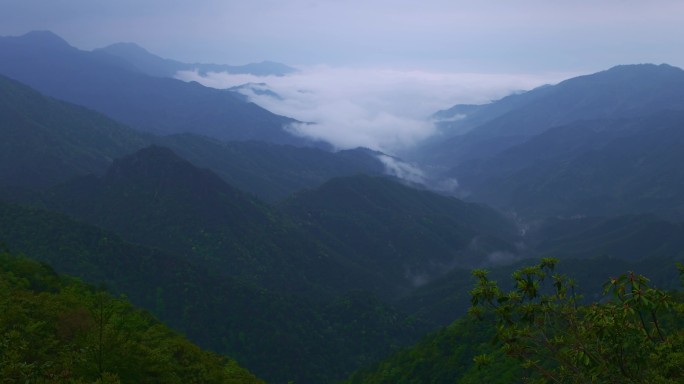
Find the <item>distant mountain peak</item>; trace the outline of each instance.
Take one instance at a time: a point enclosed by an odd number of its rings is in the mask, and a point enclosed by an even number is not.
[[[128,157],[135,157],[145,159],[174,159],[183,160],[178,156],[170,149],[166,147],[157,145],[152,145],[147,147],[140,150],[134,154]]]
[[[115,182],[123,180],[137,180],[139,184],[172,185],[183,188],[187,186],[196,187],[201,190],[232,190],[232,187],[227,184],[214,173],[206,169],[198,168],[165,146],[152,145],[127,156],[115,160],[108,170],[105,178],[106,182]]]
[[[258,76],[283,76],[292,73],[297,72],[297,69],[278,62],[270,61],[264,61],[242,65],[213,64],[205,63],[186,63],[171,59],[161,57],[154,54],[142,47],[134,43],[116,43],[105,47],[94,50],[116,56],[128,62],[138,68],[142,72],[152,76],[165,77],[174,77],[178,71],[190,71],[195,70],[202,74],[210,72],[224,72],[240,74],[250,74]]]
[[[665,63],[660,64],[645,63],[641,64],[635,64],[617,65],[607,70],[584,76],[580,76],[579,78],[594,78],[599,77],[612,78],[617,81],[623,81],[627,78],[633,78],[647,81],[651,78],[656,77],[656,78],[664,76],[666,78],[673,76],[681,76],[684,72],[682,69]],[[571,82],[576,78],[567,80],[564,82]]]
[[[182,167],[192,167],[192,165],[184,159],[179,156],[169,148],[156,145],[151,145],[127,156],[115,160],[110,170],[117,173],[122,171],[127,172],[142,167],[147,168],[151,166],[156,167],[162,166],[165,167],[176,167],[180,165]]]
[[[50,31],[45,30],[43,31],[32,31],[20,36],[13,38],[20,39],[42,49],[49,48],[73,48],[68,42],[56,34]]]
[[[681,71],[683,70],[679,68],[665,63],[658,64],[650,63],[642,63],[638,64],[627,64],[617,65],[607,70],[608,71],[643,70],[643,69],[650,70],[656,70]]]
[[[135,43],[129,42],[121,42],[112,44],[100,49],[106,51],[110,53],[117,52],[133,54],[151,54],[146,49]]]
[[[196,133],[226,141],[235,140],[258,140],[302,146],[313,145],[310,140],[294,135],[282,127],[294,121],[284,116],[276,115],[257,105],[241,100],[235,94],[188,83],[178,79],[159,80],[160,76],[173,78],[179,70],[192,69],[188,65],[161,58],[151,54],[131,55],[136,57],[118,56],[103,50],[87,51],[71,47],[60,38],[49,32],[38,32],[22,37],[0,37],[0,73],[30,86],[46,95],[84,106],[95,110],[139,130],[157,134]]]

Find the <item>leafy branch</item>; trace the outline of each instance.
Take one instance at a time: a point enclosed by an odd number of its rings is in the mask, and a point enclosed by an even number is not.
[[[558,261],[552,258],[545,258],[536,265],[520,269],[512,274],[514,289],[504,292],[495,281],[490,280],[486,270],[472,271],[477,282],[471,293],[472,306],[468,312],[479,319],[493,322],[496,328],[496,340],[508,355],[521,361],[523,367],[532,371],[534,376],[529,378],[527,382],[585,383],[600,382],[610,383],[679,382],[684,376],[684,354],[672,352],[684,349],[684,333],[676,315],[682,313],[682,306],[670,293],[651,287],[647,278],[632,272],[610,279],[604,286],[605,301],[589,305],[579,305],[580,299],[573,280],[553,272]],[[475,359],[476,364],[483,366],[492,362],[488,356],[482,355]],[[672,368],[663,372],[658,364],[667,360]],[[684,266],[678,265],[680,273],[684,274]]]

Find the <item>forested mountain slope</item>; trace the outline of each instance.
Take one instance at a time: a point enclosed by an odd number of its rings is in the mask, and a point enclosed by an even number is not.
[[[101,173],[115,158],[125,155],[146,145],[147,137],[104,116],[85,108],[46,97],[23,85],[6,77],[0,75],[0,158],[0,185],[6,185],[26,187],[46,187],[78,175],[90,173]]]
[[[401,290],[406,291],[423,284],[457,267],[464,268],[492,263],[492,254],[513,256],[517,251],[514,244],[518,237],[517,230],[511,222],[496,212],[484,206],[472,204],[424,190],[413,189],[388,178],[359,175],[351,177],[333,179],[314,190],[301,192],[281,205],[283,210],[303,222],[310,231],[320,238],[330,242],[333,248],[343,253],[367,270],[378,271],[378,279],[384,280]]]
[[[671,222],[654,215],[647,215],[643,214],[604,218],[594,218],[549,219],[539,226],[539,230],[531,230],[529,238],[537,252],[543,255],[552,255],[559,258],[608,256],[612,258],[617,258],[634,261],[645,260],[655,257],[684,257],[684,222]]]
[[[0,242],[94,284],[105,283],[116,294],[122,293],[200,345],[225,354],[270,382],[332,383],[414,341],[435,324],[449,324],[468,309],[471,284],[467,269],[478,265],[495,268],[491,275],[502,281],[509,276],[521,258],[551,255],[562,258],[590,299],[598,297],[605,276],[638,267],[662,286],[672,286],[672,259],[682,256],[682,171],[682,70],[667,66],[624,66],[513,96],[487,106],[461,106],[443,114],[464,114],[461,127],[471,132],[433,147],[434,164],[455,168],[445,176],[457,177],[463,194],[515,214],[506,216],[491,208],[407,186],[398,180],[376,176],[386,171],[375,152],[363,149],[332,153],[316,147],[281,130],[290,120],[267,112],[228,92],[146,75],[132,63],[104,52],[81,52],[50,33],[32,33],[19,38],[0,38],[0,74],[8,71],[47,93],[85,104],[130,124],[133,129],[93,111],[45,96],[6,77],[0,77],[0,197],[30,206],[0,202]],[[519,372],[502,365],[484,375],[467,365],[476,351],[487,351],[479,326],[462,320],[399,358],[381,365],[380,376],[395,383],[408,377],[417,381],[502,379]]]
[[[134,66],[117,57],[101,52],[89,52],[76,49],[57,36],[49,32],[32,32],[20,37],[0,37],[0,73],[26,84],[47,95],[88,107],[103,113],[136,129],[157,134],[196,133],[224,140],[260,140],[280,144],[312,145],[310,141],[291,135],[283,127],[295,120],[276,115],[254,104],[247,102],[232,92],[204,87],[197,83],[187,83],[176,79],[148,76],[137,71]]]
[[[309,148],[252,141],[246,142],[221,142],[210,138],[194,135],[181,134],[157,138],[156,142],[171,149],[180,156],[203,168],[209,168],[230,184],[242,190],[253,194],[266,201],[273,202],[284,199],[298,191],[309,188],[314,188],[335,177],[355,175],[360,173],[380,175],[385,173],[385,167],[377,157],[378,153],[361,148],[331,152],[317,148]]]
[[[667,110],[684,110],[684,71],[679,68],[666,65],[641,64],[617,66],[605,71],[569,79],[556,85],[541,87],[525,93],[513,95],[481,106],[468,108],[454,108],[453,113],[462,115],[454,124],[468,126],[469,132],[432,144],[426,148],[416,151],[417,157],[427,162],[445,167],[454,167],[468,160],[491,156],[520,143],[551,128],[572,123],[581,120],[630,118],[641,117]],[[450,113],[444,112],[438,116],[446,119]]]
[[[86,285],[75,279],[58,275],[48,266],[0,251],[0,304],[3,309],[0,314],[0,341],[3,347],[0,351],[0,377],[7,382],[73,382],[126,383],[264,383],[236,364],[233,360],[203,351],[160,323],[148,313],[135,308],[128,302]]]
[[[251,283],[244,278],[232,276],[230,271],[208,268],[180,255],[146,247],[126,241],[116,234],[72,219],[63,214],[8,204],[0,203],[0,242],[37,260],[51,264],[59,271],[74,274],[93,284],[104,284],[117,293],[123,293],[135,303],[149,310],[171,327],[182,332],[199,345],[230,356],[269,382],[282,383],[292,380],[303,382],[326,382],[340,379],[359,367],[381,358],[399,346],[409,345],[428,329],[424,323],[410,320],[402,313],[364,292],[350,293],[324,301],[288,294]]]
[[[197,262],[259,284],[295,292],[300,291],[333,292],[347,289],[355,278],[334,272],[341,268],[352,275],[353,271],[344,267],[339,257],[303,232],[292,222],[269,206],[227,184],[212,172],[195,167],[166,148],[153,146],[116,160],[102,178],[86,177],[74,180],[51,189],[45,196],[46,205],[52,209],[63,211],[96,225],[112,230],[131,241],[186,256]],[[362,276],[370,274],[357,269],[353,275]],[[373,280],[368,277],[363,288]]]
[[[682,267],[678,276],[674,258],[628,263],[622,260],[576,260],[559,263],[555,271],[536,269],[531,261],[511,267],[493,270],[487,276],[488,291],[472,276],[455,289],[459,292],[466,291],[464,301],[476,308],[441,330],[426,337],[414,346],[398,352],[388,359],[355,372],[345,383],[514,383],[555,381],[560,382],[649,382],[657,377],[662,383],[679,383],[684,375],[681,347],[684,343],[684,324],[681,319],[683,294],[671,290],[680,287]],[[484,306],[483,294],[491,294],[494,307]],[[534,283],[535,291],[525,284],[526,279]],[[649,302],[658,296],[658,303]],[[649,321],[641,321],[648,315]]]
[[[95,50],[95,52],[103,52],[121,59],[129,63],[142,73],[152,76],[165,77],[173,77],[180,71],[197,71],[201,74],[205,74],[208,72],[224,72],[236,74],[250,74],[258,76],[281,76],[295,72],[295,69],[284,64],[266,61],[258,63],[252,63],[244,65],[228,65],[196,63],[185,63],[174,60],[162,58],[151,53],[134,43],[117,43]]]
[[[228,182],[243,190],[272,201],[284,198],[300,189],[315,187],[332,177],[363,173],[381,174],[386,170],[374,152],[362,149],[334,152],[319,149],[252,141],[244,142],[226,142],[193,134],[162,136],[141,133],[92,110],[43,95],[27,86],[0,75],[0,133],[3,139],[0,145],[0,186],[41,189],[86,174],[103,174],[115,158],[130,154],[154,143],[169,147],[197,166],[211,169]]]
[[[453,171],[475,200],[487,202],[503,209],[515,211],[524,216],[539,218],[557,215],[570,216],[597,216],[646,213],[653,213],[676,220],[684,219],[684,172],[679,165],[684,162],[684,111],[666,111],[644,117],[629,119],[583,121],[551,129],[488,159],[465,163]]]

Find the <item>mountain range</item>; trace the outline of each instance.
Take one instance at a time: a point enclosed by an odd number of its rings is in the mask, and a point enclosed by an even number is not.
[[[133,65],[138,70],[142,73],[152,76],[173,78],[180,71],[196,71],[202,75],[211,72],[224,72],[234,74],[249,74],[257,76],[283,76],[294,73],[298,70],[281,63],[266,61],[236,66],[232,65],[218,64],[192,63],[185,63],[160,57],[151,53],[134,43],[117,43],[93,51],[95,52],[103,52],[110,55],[118,57]]]
[[[378,358],[399,346],[413,341],[430,326],[428,320],[409,320],[408,315],[393,308],[387,299],[412,289],[414,282],[400,269],[387,276],[376,265],[391,265],[400,253],[389,244],[375,257],[369,258],[378,243],[352,246],[335,228],[318,228],[283,207],[304,203],[308,193],[328,194],[341,187],[331,207],[349,197],[348,210],[361,202],[343,192],[351,188],[373,197],[384,211],[405,210],[432,220],[441,220],[450,230],[427,225],[426,230],[456,235],[462,250],[439,257],[468,257],[468,240],[479,237],[495,239],[502,232],[504,245],[515,230],[492,210],[423,191],[415,191],[395,180],[378,179],[379,163],[372,152],[364,150],[330,153],[319,149],[291,147],[265,143],[225,143],[194,135],[159,137],[139,133],[96,112],[40,94],[12,80],[4,79],[4,130],[21,132],[21,136],[6,135],[6,145],[16,153],[3,159],[3,167],[32,181],[6,179],[4,198],[24,205],[3,204],[1,238],[8,246],[93,283],[102,282],[146,308],[202,346],[233,356],[260,376],[275,382],[296,379],[309,383],[344,377],[357,367]],[[299,171],[311,189],[318,185],[312,181],[363,169],[375,170],[375,176],[353,176],[331,181],[277,208],[233,187],[211,170],[199,168],[159,143],[168,143],[194,156],[195,161],[213,162],[227,176],[262,179],[270,174],[279,176],[260,188],[295,182]],[[439,214],[441,203],[429,203],[433,199],[449,204],[453,212],[463,211],[464,221],[450,221]],[[44,147],[31,144],[40,139],[54,144],[55,157],[41,162]],[[417,269],[430,270],[431,258],[420,257],[410,262]],[[390,234],[411,221],[388,220],[385,231]],[[56,163],[69,172],[53,174],[48,166]],[[360,204],[355,210],[358,220],[369,220]],[[395,190],[396,200],[384,202],[383,194]],[[493,230],[479,223],[498,217]],[[438,244],[445,240],[429,235],[425,238]],[[375,312],[374,323],[358,320],[367,318]],[[420,254],[419,248],[409,253],[414,259]],[[287,333],[291,338],[273,344]],[[32,187],[32,194],[25,191],[16,187]],[[75,155],[84,150],[90,157]],[[329,234],[321,238],[312,231]],[[235,165],[231,159],[243,159]],[[27,172],[47,168],[45,172]]]
[[[46,96],[18,82],[0,75],[0,132],[4,139],[1,144],[0,187],[41,188],[51,186],[77,176],[89,174],[103,174],[115,158],[130,154],[144,147],[155,144],[171,148],[198,166],[212,169],[225,180],[246,191],[271,201],[282,199],[300,189],[314,187],[333,177],[351,175],[358,173],[383,174],[385,170],[376,153],[361,149],[333,152],[311,147],[298,147],[253,141],[245,142],[225,142],[191,133],[161,136],[138,131],[92,110]]]
[[[560,271],[575,275],[589,302],[599,296],[606,277],[636,267],[651,274],[660,287],[677,287],[672,264],[683,256],[684,175],[681,170],[684,71],[667,65],[625,65],[514,95],[486,105],[459,106],[436,113],[445,135],[406,155],[408,159],[442,170],[438,176],[459,179],[458,196],[447,196],[385,174],[381,153],[362,148],[333,152],[327,146],[290,135],[283,127],[293,120],[269,112],[226,90],[217,90],[167,77],[183,63],[162,59],[128,43],[90,52],[75,49],[52,33],[36,32],[0,41],[0,244],[90,283],[106,285],[115,294],[122,294],[202,347],[224,354],[270,383],[316,383],[327,382],[399,382],[401,376],[419,382],[503,380],[520,373],[504,361],[487,374],[473,370],[473,353],[485,353],[490,332],[464,318],[470,302],[470,268],[485,267],[500,281],[535,257],[558,256]],[[442,326],[449,326],[384,362],[379,361]]]
[[[682,289],[673,264],[682,260],[682,172],[683,95],[684,71],[670,65],[622,65],[596,74],[570,79],[559,84],[512,95],[486,105],[459,105],[434,115],[447,140],[432,142],[412,153],[414,160],[427,162],[444,170],[443,176],[459,179],[460,194],[469,200],[492,205],[515,219],[524,235],[526,249],[535,257],[551,256],[561,258],[558,273],[565,273],[576,278],[577,285],[589,303],[601,300],[607,279],[629,270],[645,274],[655,286],[668,289]],[[472,283],[467,272],[457,269],[404,297],[398,307],[450,326],[426,338],[415,346],[397,353],[388,359],[358,372],[347,381],[351,383],[434,382],[515,382],[525,373],[518,362],[508,359],[503,350],[483,346],[486,339],[494,336],[493,329],[483,329],[469,316],[452,323],[455,308],[468,308]],[[530,264],[525,260],[510,266],[492,269],[492,281],[503,281],[516,269]],[[486,370],[475,369],[472,361],[485,352],[496,358]]]
[[[29,187],[44,187],[83,174],[100,172],[110,164],[112,159],[123,155],[134,149],[142,148],[149,139],[137,132],[100,114],[79,106],[73,105],[46,97],[20,83],[0,75],[0,129],[3,139],[0,145],[0,184]]]
[[[598,73],[572,78],[555,85],[543,86],[527,92],[517,93],[491,103],[480,105],[457,105],[449,110],[438,112],[435,118],[444,120],[453,119],[451,127],[446,129],[445,138],[437,143],[413,151],[414,155],[422,161],[446,167],[455,167],[467,160],[491,156],[527,140],[549,129],[582,120],[588,120],[643,117],[667,110],[684,110],[684,90],[684,70],[667,65],[639,64],[618,66]],[[457,134],[448,134],[453,130]]]
[[[579,121],[568,125],[552,128],[522,143],[491,157],[466,163],[455,168],[450,174],[458,177],[464,187],[469,189],[478,200],[509,209],[530,217],[606,215],[653,213],[676,220],[684,219],[684,175],[678,165],[684,161],[682,149],[684,130],[680,129],[684,121],[684,111],[665,111],[644,117],[606,120]]]
[[[391,297],[408,290],[414,282],[405,280],[403,271],[389,275],[376,265],[395,263],[393,247],[366,260],[358,256],[374,254],[372,246],[355,247],[356,256],[334,247],[340,240],[309,235],[293,220],[233,188],[209,171],[198,169],[163,147],[149,147],[113,162],[103,176],[83,176],[46,190],[38,203],[43,209],[4,206],[2,233],[8,245],[91,281],[104,281],[146,307],[203,346],[229,354],[265,378],[277,381],[288,377],[308,381],[324,380],[325,375],[343,375],[369,358],[387,352],[392,346],[413,340],[429,326],[420,322],[401,320],[405,315],[373,298],[374,294]],[[344,181],[348,186],[376,184],[386,191],[394,189],[409,196],[384,209],[396,209],[415,198],[409,188],[393,181],[368,180],[364,176]],[[495,215],[485,208],[462,207],[476,224],[480,214]],[[479,234],[465,223],[454,224],[453,233],[464,232],[459,238]],[[351,328],[349,322],[369,315],[365,310],[376,313],[375,325],[363,323]],[[271,349],[279,333],[286,331],[299,342],[283,340],[276,351]],[[305,352],[314,347],[336,352],[319,353],[314,357]],[[418,195],[427,202],[438,196],[422,190]],[[425,269],[432,261],[424,257],[413,265]],[[300,371],[302,364],[295,365],[291,358],[304,359],[306,370]],[[353,316],[357,304],[365,303],[368,308]],[[67,212],[80,222],[48,210]],[[371,332],[376,343],[354,343],[369,339]],[[388,225],[397,227],[406,224],[389,221]],[[315,369],[316,364],[328,367],[323,371]],[[273,323],[273,316],[286,320]],[[274,358],[280,362],[276,367],[271,362]],[[353,296],[344,293],[361,290]],[[347,207],[357,204],[353,199]],[[381,309],[383,318],[376,317]]]
[[[246,102],[242,96],[230,91],[208,88],[196,83],[188,83],[171,78],[151,76],[141,72],[130,62],[102,51],[89,52],[76,49],[57,36],[49,32],[32,32],[22,36],[0,38],[0,51],[4,52],[0,63],[0,73],[28,85],[46,95],[94,109],[136,129],[157,134],[194,133],[225,140],[260,140],[274,143],[307,146],[316,145],[309,140],[290,134],[285,127],[295,120],[282,116],[276,115],[252,103]]]
[[[684,70],[667,65],[640,64],[619,66],[595,74],[573,78],[552,86],[545,86],[480,106],[458,106],[438,114],[444,118],[459,116],[452,124],[468,131],[454,134],[440,142],[415,151],[414,161],[425,161],[442,170],[442,176],[459,180],[458,195],[515,214],[528,221],[553,216],[604,216],[628,214],[653,213],[674,220],[682,220],[682,174],[676,164],[681,163],[681,140],[684,105]]]

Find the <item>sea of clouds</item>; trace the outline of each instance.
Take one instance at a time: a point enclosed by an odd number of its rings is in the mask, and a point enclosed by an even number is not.
[[[480,104],[501,98],[511,93],[562,80],[564,75],[553,75],[450,73],[419,70],[382,69],[374,68],[347,68],[324,66],[304,67],[292,75],[259,77],[251,75],[220,73],[201,75],[196,71],[178,72],[177,78],[187,81],[196,81],[206,86],[222,89],[248,84],[240,90],[251,101],[275,113],[291,117],[303,123],[288,127],[293,133],[328,142],[338,149],[364,147],[392,154],[405,150],[437,133],[431,116],[439,110],[448,108],[456,104]],[[280,97],[274,97],[272,93],[262,91],[274,92]]]

